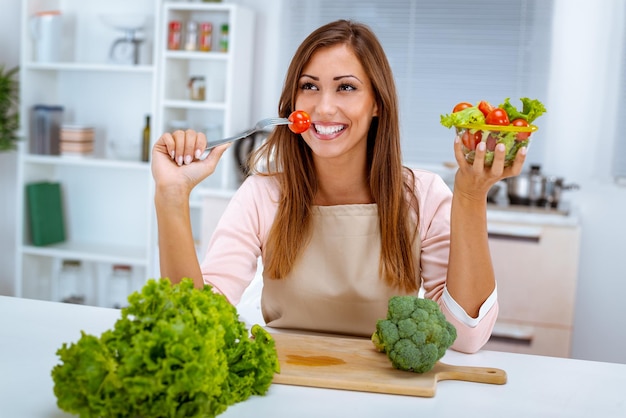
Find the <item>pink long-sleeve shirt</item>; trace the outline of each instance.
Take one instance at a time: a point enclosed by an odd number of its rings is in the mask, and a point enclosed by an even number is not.
[[[212,237],[201,265],[204,281],[226,296],[231,303],[237,304],[245,290],[257,273],[257,259],[265,256],[265,244],[276,213],[279,191],[275,178],[266,176],[252,176],[246,180],[232,198]],[[479,350],[488,340],[497,317],[498,309],[496,291],[483,303],[477,318],[471,318],[455,301],[446,290],[446,278],[450,239],[450,215],[452,192],[438,175],[424,170],[414,170],[416,180],[415,185],[419,203],[419,229],[420,247],[419,258],[424,296],[438,302],[444,315],[457,328],[457,338],[452,348],[456,350],[471,353]],[[381,298],[386,306],[389,294],[381,294]]]

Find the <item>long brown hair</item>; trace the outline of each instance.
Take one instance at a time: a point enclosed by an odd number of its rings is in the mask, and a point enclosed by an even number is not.
[[[419,272],[412,258],[412,243],[417,231],[418,207],[415,192],[413,172],[402,165],[397,95],[392,72],[382,46],[370,28],[363,24],[344,20],[339,20],[327,24],[312,32],[297,49],[288,69],[279,103],[278,111],[281,117],[287,117],[293,112],[298,92],[298,81],[304,68],[315,52],[321,48],[344,44],[351,47],[371,81],[378,108],[379,115],[373,119],[368,133],[367,160],[371,193],[378,208],[381,245],[379,273],[389,285],[395,286],[408,292],[417,291],[421,283]],[[255,174],[275,175],[279,184],[280,194],[276,216],[267,240],[264,267],[269,277],[280,279],[288,274],[307,243],[310,233],[312,204],[317,188],[317,180],[310,148],[285,126],[279,126],[270,135],[267,140],[251,157],[249,166]],[[266,172],[262,173],[254,167],[265,166]],[[411,216],[411,208],[416,212]]]

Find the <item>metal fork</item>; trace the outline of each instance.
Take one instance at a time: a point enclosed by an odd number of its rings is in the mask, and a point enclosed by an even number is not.
[[[210,152],[210,150],[220,145],[236,141],[240,139],[243,139],[255,133],[263,130],[271,126],[282,125],[286,125],[292,123],[286,118],[268,118],[260,120],[256,123],[254,127],[238,135],[214,141],[208,143],[206,148],[203,152],[198,159],[202,160],[206,159]]]

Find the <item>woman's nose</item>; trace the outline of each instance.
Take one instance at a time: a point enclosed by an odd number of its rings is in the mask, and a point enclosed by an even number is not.
[[[319,99],[316,105],[316,110],[318,114],[323,115],[334,115],[337,110],[337,105],[334,96],[331,92],[326,91],[318,95]]]

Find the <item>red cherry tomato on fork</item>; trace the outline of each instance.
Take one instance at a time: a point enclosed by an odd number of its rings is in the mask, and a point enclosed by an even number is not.
[[[309,129],[311,125],[311,120],[309,115],[305,112],[300,110],[296,110],[289,115],[288,119],[291,123],[288,125],[290,130],[295,133],[298,134],[302,133]]]

